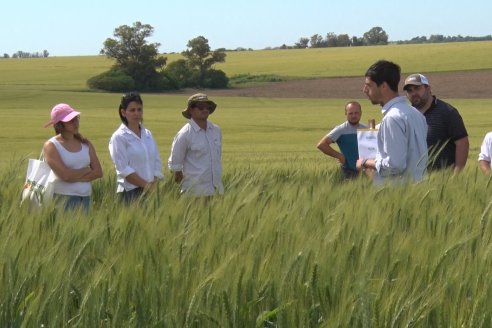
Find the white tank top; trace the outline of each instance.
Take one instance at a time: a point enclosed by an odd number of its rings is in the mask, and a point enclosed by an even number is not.
[[[89,166],[90,163],[89,148],[87,144],[82,143],[82,147],[80,151],[76,152],[71,152],[64,148],[62,144],[54,137],[48,140],[54,144],[65,166],[72,169],[80,169]],[[83,196],[91,196],[91,182],[65,182],[57,177],[54,184],[54,193],[60,195]]]

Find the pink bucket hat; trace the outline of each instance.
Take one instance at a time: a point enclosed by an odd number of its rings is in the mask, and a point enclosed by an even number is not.
[[[76,111],[71,107],[67,104],[61,103],[56,105],[52,108],[51,115],[51,120],[43,126],[45,127],[49,127],[47,126],[53,125],[61,121],[62,122],[68,122],[70,121],[77,116],[80,115],[80,112]]]

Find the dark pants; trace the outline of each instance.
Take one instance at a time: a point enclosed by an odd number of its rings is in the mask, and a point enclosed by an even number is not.
[[[345,179],[353,179],[358,177],[359,173],[358,171],[342,167],[342,172]]]
[[[139,199],[142,194],[145,188],[139,187],[136,188],[129,191],[125,191],[118,193],[121,201],[128,205]]]

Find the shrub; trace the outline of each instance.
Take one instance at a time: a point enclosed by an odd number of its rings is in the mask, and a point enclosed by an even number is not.
[[[135,88],[135,81],[129,76],[119,70],[113,69],[106,72],[100,74],[91,78],[87,82],[88,88],[115,92],[124,92]]]
[[[210,69],[205,75],[203,82],[203,87],[210,88],[225,88],[228,86],[229,80],[225,73],[221,70]]]
[[[180,59],[171,63],[165,68],[164,73],[176,88],[180,88],[196,86],[196,81],[197,81],[196,77],[197,73],[190,67],[184,59]]]

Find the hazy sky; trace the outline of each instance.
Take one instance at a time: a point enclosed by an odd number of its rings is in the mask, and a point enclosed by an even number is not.
[[[143,0],[139,1],[119,0],[7,0],[2,3],[2,18],[0,22],[0,56],[6,53],[10,55],[20,50],[27,52],[41,52],[46,49],[51,56],[98,55],[106,38],[113,37],[114,29],[121,25],[131,25],[137,21],[154,26],[154,34],[148,41],[161,43],[160,52],[179,52],[185,50],[188,41],[200,35],[207,38],[212,49],[221,48],[234,49],[240,47],[257,49],[294,44],[301,37],[309,37],[316,33],[325,37],[328,32],[360,37],[373,27],[380,26],[387,32],[390,41],[407,40],[413,37],[440,34],[447,36],[483,36],[492,34],[492,0],[475,0],[461,1],[439,0],[423,1],[367,0],[246,0],[242,1],[228,0]]]

